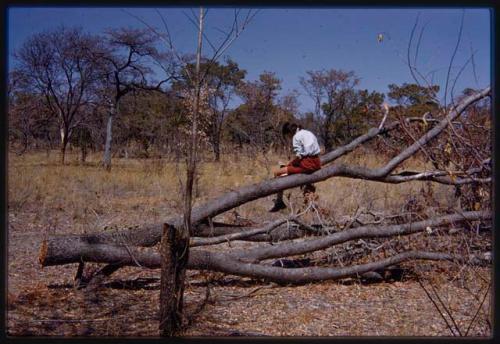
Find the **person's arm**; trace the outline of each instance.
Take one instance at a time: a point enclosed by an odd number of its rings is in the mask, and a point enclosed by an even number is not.
[[[274,170],[274,175],[275,177],[284,176],[288,174],[287,166],[283,166],[278,169]]]
[[[299,159],[303,157],[302,156],[304,152],[303,143],[301,139],[300,133],[296,133],[293,137],[292,142],[293,150],[295,154]]]

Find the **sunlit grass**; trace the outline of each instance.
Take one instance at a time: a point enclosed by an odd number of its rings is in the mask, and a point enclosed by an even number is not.
[[[100,167],[101,153],[90,154],[86,165],[79,164],[77,153],[69,153],[67,165],[61,166],[57,152],[53,152],[47,157],[46,153],[30,153],[19,156],[10,153],[8,169],[9,207],[10,212],[33,211],[50,218],[65,214],[79,231],[86,231],[86,228],[114,224],[133,224],[160,220],[182,212],[182,182],[185,174],[184,164],[158,159],[113,159],[112,171],[108,172]],[[415,197],[421,202],[426,202],[421,193],[425,182],[413,182],[394,185],[346,178],[333,178],[317,183],[318,204],[328,216],[352,215],[359,207],[389,213],[400,211],[409,197]],[[195,204],[199,205],[230,190],[271,178],[270,168],[284,158],[277,155],[262,157],[248,157],[236,155],[223,155],[220,162],[209,161],[199,164],[199,176],[195,188]],[[266,220],[276,215],[266,212],[271,207],[273,195],[236,208],[240,215],[258,221]],[[370,167],[380,166],[387,161],[372,153],[360,152],[341,158],[339,162]],[[443,207],[453,206],[452,187],[433,184],[435,202]],[[296,207],[301,204],[301,191],[296,188],[286,192]],[[426,167],[416,159],[405,162],[404,168],[420,170]]]

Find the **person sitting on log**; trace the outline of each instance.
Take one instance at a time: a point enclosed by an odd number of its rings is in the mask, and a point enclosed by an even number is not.
[[[296,156],[296,157],[286,165],[282,164],[279,169],[274,171],[274,177],[281,177],[291,174],[306,173],[311,173],[320,169],[321,167],[321,162],[319,158],[320,150],[317,138],[311,131],[304,129],[298,124],[291,122],[285,122],[282,127],[282,134],[286,141],[292,141],[293,150]],[[270,212],[276,212],[286,208],[286,205],[283,200],[283,191],[279,191],[275,200],[274,205]],[[303,189],[304,195],[307,199],[307,195],[315,193],[315,187],[311,184],[306,184]]]

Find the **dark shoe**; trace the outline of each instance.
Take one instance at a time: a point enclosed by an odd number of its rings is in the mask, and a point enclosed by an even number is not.
[[[276,200],[274,205],[272,209],[269,210],[269,212],[276,212],[280,210],[285,209],[287,208],[286,204],[281,200]]]

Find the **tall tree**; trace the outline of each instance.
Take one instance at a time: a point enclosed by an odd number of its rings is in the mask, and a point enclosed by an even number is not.
[[[160,91],[163,84],[169,81],[174,73],[173,65],[167,62],[163,65],[167,66],[167,77],[154,85],[148,77],[152,74],[152,69],[148,67],[147,62],[151,62],[166,55],[161,56],[155,47],[158,38],[148,30],[140,29],[122,28],[120,29],[108,30],[104,39],[106,43],[105,49],[95,54],[100,63],[103,80],[103,91],[102,96],[107,106],[107,120],[105,146],[103,161],[103,165],[107,170],[111,170],[111,151],[113,122],[120,110],[120,102],[124,96],[135,89],[143,89]]]
[[[229,58],[224,65],[216,61],[211,62],[206,60],[200,64],[200,69],[204,79],[201,80],[207,104],[206,118],[200,119],[204,122],[201,128],[207,137],[214,154],[215,160],[219,162],[222,129],[224,121],[229,111],[230,103],[238,87],[242,84],[246,71],[239,68],[238,64]],[[186,65],[180,74],[182,78],[174,84],[174,88],[181,89],[188,89],[193,86],[191,81],[188,75],[194,75],[195,69],[195,65],[191,63]]]
[[[309,95],[313,100],[315,105],[315,115],[320,124],[319,127],[319,135],[327,151],[332,149],[335,140],[334,123],[340,119],[344,114],[344,110],[348,96],[352,94],[354,87],[359,84],[360,80],[353,71],[347,72],[342,70],[330,69],[331,70],[307,71],[307,76],[300,79],[301,84]]]
[[[79,28],[60,27],[52,31],[35,34],[28,39],[15,54],[17,65],[15,69],[18,74],[22,75],[23,87],[27,92],[43,96],[45,105],[59,122],[61,137],[61,162],[64,164],[67,145],[74,128],[78,126],[84,119],[82,108],[93,102],[95,93],[93,89],[97,79],[95,63],[91,53],[92,48],[99,44],[97,37],[85,33]]]
[[[246,142],[252,143],[264,152],[274,140],[275,136],[274,128],[276,121],[278,92],[281,88],[281,81],[276,77],[275,73],[269,72],[263,72],[256,81],[250,81],[242,83],[238,91],[239,96],[243,99],[243,104],[238,107],[234,113],[233,125],[238,125],[237,131],[242,132],[246,138]]]

